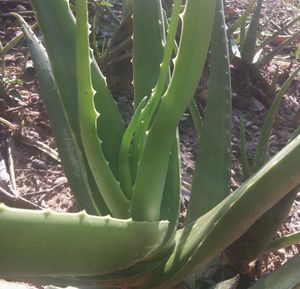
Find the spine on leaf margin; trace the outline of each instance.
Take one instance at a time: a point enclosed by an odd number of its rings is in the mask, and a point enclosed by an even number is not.
[[[36,0],[31,1],[39,26],[43,34],[47,51],[57,87],[65,113],[75,136],[79,147],[82,151],[82,144],[79,129],[78,110],[77,95],[75,38],[76,22],[67,0],[62,0],[42,1]],[[118,154],[124,129],[124,125],[115,103],[98,66],[93,58],[91,69],[93,86],[96,91],[95,98],[95,102],[96,110],[101,114],[97,121],[97,131],[102,141],[101,145],[106,159],[115,177],[118,178]],[[106,207],[96,187],[86,159],[86,156],[82,153],[93,193],[97,202],[98,207]]]
[[[113,216],[119,218],[127,218],[129,213],[129,203],[122,191],[119,183],[115,178],[106,160],[102,150],[101,143],[97,133],[97,119],[99,115],[94,106],[94,96],[95,92],[92,86],[91,65],[89,44],[88,35],[88,17],[87,2],[83,0],[76,2],[76,14],[77,18],[76,33],[76,53],[77,75],[78,101],[78,111],[80,131],[80,135],[87,158],[96,182],[101,191],[102,196]]]
[[[168,225],[166,221],[151,223],[135,222],[131,220],[122,220],[105,217],[92,216],[83,211],[79,213],[59,213],[48,211],[39,211],[16,209],[9,208],[0,203],[0,229],[1,233],[0,244],[0,277],[8,277],[12,278],[31,277],[89,276],[112,273],[130,266],[140,261],[145,261],[154,251],[158,250],[166,236]]]
[[[17,15],[16,16],[20,22],[25,34],[29,49],[37,74],[42,93],[52,128],[56,143],[58,147],[60,158],[69,182],[80,208],[84,209],[91,214],[98,215],[99,213],[93,198],[88,181],[88,177],[86,173],[83,158],[67,118],[59,95],[55,83],[47,54],[43,46],[21,16]]]

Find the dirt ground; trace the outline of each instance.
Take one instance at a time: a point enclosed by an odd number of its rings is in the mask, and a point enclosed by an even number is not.
[[[77,206],[59,161],[55,152],[56,148],[43,102],[25,43],[23,40],[7,53],[4,60],[5,65],[6,91],[0,98],[0,117],[10,122],[14,127],[7,125],[0,125],[0,200],[12,206],[32,208],[50,208],[57,211],[77,211]],[[256,143],[268,109],[263,104],[258,104],[255,95],[244,95],[237,87],[234,91],[235,104],[233,108],[232,131],[232,190],[238,187],[242,180],[242,173],[240,161],[239,134],[239,118],[243,118],[245,122],[249,161],[253,160]],[[293,82],[282,102],[274,127],[270,141],[270,157],[279,151],[287,142],[300,122],[300,75]],[[3,45],[20,32],[20,28],[14,19],[9,15],[9,11],[19,11],[30,24],[34,22],[32,10],[28,1],[1,1],[0,6],[0,39]],[[265,33],[270,33],[298,15],[300,10],[289,1],[275,0],[266,0],[263,7],[263,16],[261,23]],[[191,183],[191,176],[194,170],[195,153],[197,149],[197,142],[190,115],[188,111],[180,124],[181,142],[182,172],[185,183]],[[291,46],[264,67],[262,74],[269,83],[278,67],[280,74],[277,90],[289,73],[299,66],[299,59],[294,59],[290,65],[296,46]],[[256,278],[264,275],[288,260],[300,251],[300,245],[273,252],[259,259],[256,263]],[[108,75],[116,99],[126,119],[131,113],[131,88],[124,89],[119,87],[120,77],[112,75]],[[282,236],[293,232],[300,231],[300,192],[295,200],[293,207],[286,221],[277,235]],[[227,0],[226,4],[228,25],[234,21],[244,10],[248,1],[244,0]],[[199,88],[195,97],[199,108],[203,109],[206,90],[205,83],[200,83]],[[182,202],[182,215],[188,200],[188,194],[184,194]],[[300,27],[296,25],[288,32],[293,33]],[[114,22],[107,16],[108,22]]]

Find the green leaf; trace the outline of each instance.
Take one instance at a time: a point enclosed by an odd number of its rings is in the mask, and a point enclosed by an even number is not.
[[[240,119],[240,147],[241,159],[243,176],[243,180],[247,180],[250,176],[251,172],[248,159],[247,152],[247,148],[246,135],[244,123],[242,119]]]
[[[242,60],[249,64],[253,62],[253,60],[255,53],[257,39],[259,26],[259,23],[261,15],[261,11],[263,0],[257,0],[257,5],[254,11],[246,37],[243,43],[243,47],[241,51]]]
[[[235,31],[241,26],[245,24],[248,17],[252,11],[253,8],[255,3],[258,0],[251,0],[248,5],[247,7],[240,17],[228,28],[227,33],[228,38],[230,38]]]
[[[21,33],[17,35],[12,39],[4,46],[2,52],[4,56],[9,50],[13,48],[24,38],[25,34],[23,31],[22,33]],[[38,27],[37,23],[34,23],[30,28],[32,31],[36,29]],[[13,13],[12,14],[13,16]]]
[[[188,0],[182,20],[184,24],[182,31],[182,36],[170,84],[165,94],[161,99],[161,103],[152,125],[147,134],[145,146],[138,169],[134,191],[131,209],[133,219],[138,220],[158,220],[160,216],[160,208],[168,167],[170,152],[173,144],[175,131],[182,114],[190,102],[194,94],[204,66],[208,49],[213,19],[215,4],[215,0],[210,1],[200,0]]]
[[[163,54],[163,46],[165,41],[164,30],[164,24],[162,14],[161,0],[140,0],[138,1],[133,1],[133,30],[134,28],[133,37],[133,71],[134,99],[135,97],[134,106],[137,108],[141,100],[146,96],[150,97],[152,90],[157,82],[158,80]]]
[[[268,246],[280,228],[280,226],[284,221],[287,217],[293,204],[295,197],[299,190],[293,190],[277,203],[274,207],[269,210],[254,223],[242,236],[226,249],[226,256],[230,257],[230,262],[239,272],[243,273],[247,273],[249,263],[257,258],[266,251]]]
[[[130,166],[130,150],[132,141],[135,133],[138,129],[142,122],[141,117],[142,117],[141,113],[144,108],[147,100],[146,96],[140,103],[136,109],[132,118],[123,136],[120,150],[119,155],[119,171],[121,186],[127,198],[131,199],[132,195],[133,185],[133,174],[132,170]]]
[[[47,54],[44,48],[38,39],[34,34],[30,28],[20,16],[16,14],[16,16],[21,24],[25,34],[28,45],[38,77],[41,90],[46,106],[52,129],[59,152],[63,167],[73,192],[81,209],[86,209],[87,213],[98,215],[99,213],[90,190],[88,179],[80,149],[68,122],[65,115],[60,98],[58,94]]]
[[[277,289],[287,289],[296,288],[293,286],[297,286],[300,282],[300,276],[299,272],[300,262],[300,254],[299,254],[295,256],[282,266],[281,266],[276,270],[270,274],[265,277],[261,279],[252,286],[251,285],[250,289],[270,289],[268,288]]]
[[[199,111],[195,101],[193,97],[189,106],[189,110],[193,121],[193,123],[198,140],[199,139],[200,139],[203,122],[202,116],[201,115]]]
[[[91,67],[88,33],[88,19],[87,2],[83,0],[77,2],[76,7],[77,24],[76,28],[76,65],[81,69],[77,69],[78,104],[78,114],[79,118],[80,134],[87,158],[96,182],[101,192],[103,198],[113,217],[124,218],[128,217],[129,203],[122,191],[120,186],[109,167],[102,150],[101,142],[97,134],[97,121],[98,114],[95,109],[94,102],[94,91],[92,85]]]
[[[206,214],[177,232],[175,247],[170,257],[157,269],[152,272],[148,282],[147,288],[156,289],[168,288],[175,285],[190,274],[205,267],[214,257],[218,255],[250,227],[256,220],[277,203],[300,183],[300,135],[282,150],[258,172],[243,184],[233,193],[228,196],[219,204]]]
[[[296,232],[274,240],[270,243],[267,249],[267,251],[274,251],[294,245],[300,244],[300,232]]]
[[[300,35],[300,31],[299,31],[295,33],[289,38],[282,43],[269,53],[262,58],[262,59],[255,63],[256,67],[259,68],[260,68],[265,65],[269,62],[283,49],[292,43],[292,42],[297,41],[298,36]]]
[[[168,250],[170,245],[173,245],[174,241],[174,235],[177,229],[178,223],[180,205],[181,183],[181,172],[180,153],[179,148],[180,148],[178,131],[175,136],[171,153],[170,158],[169,166],[166,178],[165,186],[162,200],[161,207],[160,219],[169,221],[168,235],[167,236],[169,242],[164,245],[164,249],[167,248]]]
[[[120,220],[107,217],[88,216],[85,212],[75,213],[57,213],[49,211],[39,211],[15,209],[0,205],[0,228],[1,232],[0,245],[0,275],[4,277],[39,276],[84,276],[110,273],[120,270],[140,261],[145,260],[156,250],[160,247],[166,235],[168,227],[168,222],[151,223],[135,222],[128,220]]]
[[[300,16],[298,17],[297,17],[293,20],[287,24],[282,27],[282,28],[278,30],[270,36],[268,37],[263,41],[256,47],[256,52],[263,48],[277,38],[277,37],[285,32],[292,26],[300,20]]]
[[[66,0],[58,0],[46,1],[32,0],[31,3],[36,14],[38,23],[44,37],[46,47],[56,83],[66,115],[78,143],[82,142],[81,141],[79,130],[76,75],[76,66],[75,19]],[[101,73],[94,59],[91,66],[93,86],[96,91],[95,98],[95,105],[97,110],[101,116],[97,121],[97,128],[98,132],[101,136],[103,150],[106,158],[115,176],[118,176],[118,154],[124,129],[124,125],[116,105],[106,84],[105,79]]]
[[[190,223],[211,209],[226,197],[230,192],[230,138],[231,104],[231,94],[230,79],[229,58],[223,8],[218,6],[216,10],[215,19],[212,36],[211,51],[210,75],[209,79],[207,104],[197,153],[196,165],[189,205],[187,215],[187,223]]]
[[[287,90],[294,79],[300,70],[300,67],[295,70],[285,82],[276,96],[274,100],[270,109],[269,110],[261,132],[255,152],[253,164],[253,172],[257,171],[268,159],[268,149],[269,139],[274,121],[276,116],[282,99]]]
[[[145,145],[146,135],[147,130],[149,129],[154,118],[156,112],[158,108],[161,98],[165,91],[170,77],[170,62],[172,58],[175,42],[176,34],[178,30],[178,24],[179,22],[181,5],[182,1],[180,0],[175,0],[172,11],[171,19],[170,23],[168,27],[168,33],[165,47],[163,53],[163,57],[162,62],[160,66],[159,78],[152,92],[150,99],[145,107],[142,112],[141,120],[141,124],[140,128],[136,131],[136,142],[134,148],[133,154],[138,163]]]

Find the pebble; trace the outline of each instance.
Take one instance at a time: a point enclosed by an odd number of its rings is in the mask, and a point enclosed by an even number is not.
[[[10,182],[10,177],[7,171],[5,161],[0,154],[0,182],[2,182],[6,183],[6,184]]]
[[[249,127],[252,126],[253,122],[251,121],[247,121],[245,125],[245,127]]]
[[[46,170],[48,166],[46,162],[40,159],[33,159],[32,162],[32,166],[34,169],[41,170]]]
[[[56,185],[67,183],[67,178],[65,177],[58,177],[54,182],[55,186]]]
[[[233,138],[232,141],[234,144],[238,144],[239,143],[239,139],[235,138]]]

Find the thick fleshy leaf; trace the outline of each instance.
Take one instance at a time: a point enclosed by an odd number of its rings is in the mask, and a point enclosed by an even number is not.
[[[243,176],[243,180],[247,180],[250,177],[251,173],[251,172],[248,159],[248,154],[246,137],[246,133],[244,123],[242,119],[240,119],[240,149],[242,168]]]
[[[261,279],[249,288],[252,289],[294,289],[299,288],[300,280],[299,267],[300,269],[300,254],[295,256],[285,264],[270,274],[265,277]]]
[[[170,79],[170,64],[173,54],[175,44],[176,40],[176,34],[178,30],[178,22],[179,24],[181,6],[182,0],[176,0],[173,5],[171,18],[170,22],[168,26],[168,31],[167,38],[163,53],[163,57],[162,62],[160,65],[160,69],[158,81],[152,91],[151,97],[142,112],[141,123],[139,128],[136,133],[136,141],[133,154],[139,162],[139,160],[143,151],[146,138],[146,133],[149,129],[151,125],[154,118],[156,112],[159,106],[161,98],[164,94]]]
[[[111,273],[127,267],[139,261],[145,260],[152,253],[160,247],[166,235],[168,227],[168,222],[151,223],[135,222],[128,220],[121,220],[108,217],[101,217],[91,216],[83,212],[73,214],[67,213],[57,213],[49,211],[38,211],[13,209],[0,205],[0,229],[1,233],[0,244],[0,277],[41,276],[81,276]]]
[[[146,96],[150,97],[152,90],[157,82],[158,80],[163,54],[163,48],[165,37],[164,24],[162,14],[161,0],[140,0],[138,1],[133,1],[133,59],[133,68],[134,104],[135,108],[137,108],[141,100]]]
[[[79,129],[77,95],[76,72],[76,54],[75,31],[76,22],[67,0],[56,0],[48,1],[32,0],[31,3],[36,14],[38,23],[44,37],[46,47],[56,83],[64,108],[68,120],[77,140],[80,140]],[[97,128],[102,140],[102,147],[106,158],[115,176],[118,176],[118,153],[124,129],[124,125],[116,105],[106,84],[105,80],[94,59],[91,65],[93,87],[96,90],[95,99],[96,110],[102,115],[98,120],[98,124]]]
[[[295,70],[285,82],[277,94],[273,102],[271,107],[268,112],[266,119],[264,123],[262,131],[259,138],[257,146],[255,151],[255,155],[253,163],[253,171],[257,171],[268,159],[268,148],[269,140],[271,133],[272,127],[280,105],[281,101],[289,87],[292,82],[299,72],[300,71],[300,67]]]
[[[290,143],[260,170],[218,205],[206,214],[177,232],[176,237],[176,242],[174,250],[170,257],[158,269],[153,271],[150,275],[147,288],[152,288],[159,289],[175,285],[190,274],[205,267],[213,258],[219,254],[242,234],[261,216],[278,202],[300,183],[300,135]]]
[[[270,243],[267,249],[267,251],[274,251],[294,245],[300,244],[300,232],[296,232],[274,240]]]
[[[210,1],[200,0],[188,0],[185,7],[185,11],[182,18],[183,23],[182,35],[179,50],[176,59],[173,74],[168,88],[165,94],[161,99],[161,103],[152,125],[147,135],[144,149],[138,169],[131,208],[133,219],[138,220],[159,220],[160,216],[160,209],[171,150],[177,125],[181,118],[182,114],[189,104],[194,94],[204,66],[209,44],[215,6],[215,0]]]
[[[259,28],[259,23],[260,19],[263,0],[257,0],[257,4],[252,17],[249,28],[247,32],[246,38],[245,38],[241,52],[241,56],[243,61],[247,63],[252,63],[255,54],[256,44]]]
[[[230,80],[229,57],[223,10],[223,7],[217,7],[212,35],[210,73],[208,88],[208,96],[203,125],[201,131],[201,135],[198,147],[196,165],[189,205],[187,215],[187,223],[190,223],[211,209],[226,197],[230,192],[230,143],[231,109],[231,93]]]
[[[249,263],[257,258],[266,251],[268,246],[280,228],[280,226],[287,217],[293,204],[295,197],[298,193],[298,189],[293,190],[288,194],[273,207],[258,219],[243,235],[226,249],[225,253],[227,257],[229,257],[231,265],[236,268],[239,272],[243,273],[247,273],[249,270]]]
[[[129,214],[129,203],[122,191],[119,183],[115,178],[105,158],[101,145],[101,141],[98,136],[97,131],[97,119],[98,115],[94,105],[94,91],[92,85],[92,80],[90,62],[91,64],[88,35],[88,19],[87,2],[83,0],[76,3],[76,13],[77,17],[76,34],[76,59],[77,67],[81,67],[77,71],[78,105],[78,110],[80,134],[86,156],[96,183],[100,189],[102,196],[113,217],[126,218]]]
[[[174,235],[177,229],[178,223],[180,205],[181,183],[181,174],[180,176],[181,168],[179,146],[179,136],[177,132],[174,141],[170,157],[168,172],[166,178],[165,186],[161,205],[161,209],[160,220],[169,220],[169,226],[168,233],[167,237],[168,241],[164,246],[164,252],[167,247],[167,251],[174,243]]]
[[[58,148],[63,167],[73,192],[81,209],[85,209],[88,213],[98,215],[99,213],[90,190],[88,179],[80,149],[66,117],[55,83],[46,51],[38,39],[20,16],[17,16],[26,35],[28,45],[38,77],[41,90],[46,106],[52,129]]]

